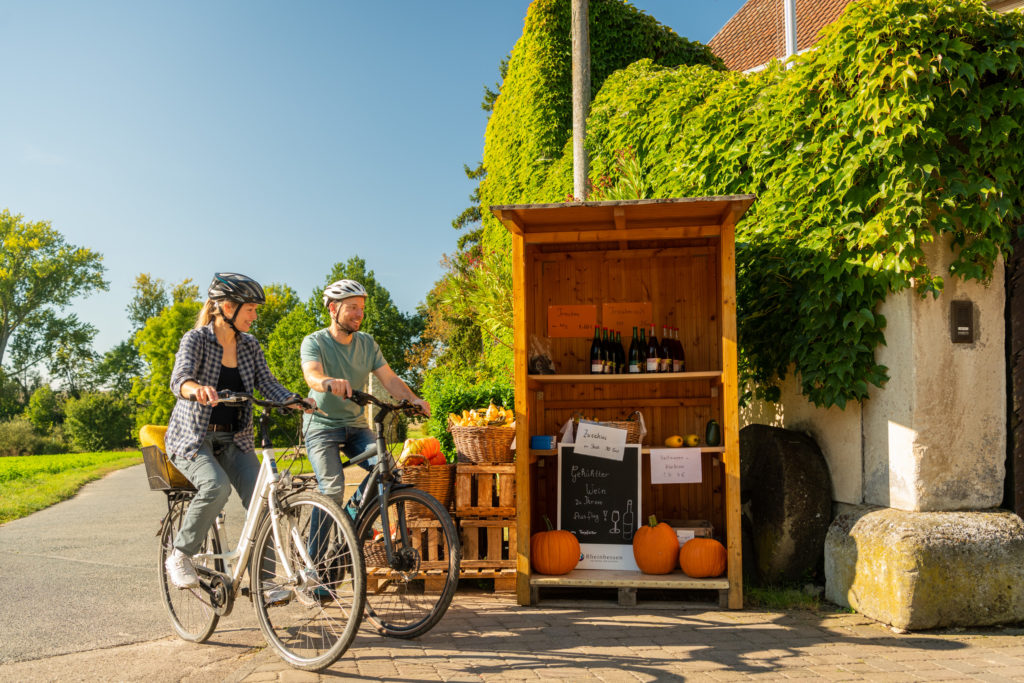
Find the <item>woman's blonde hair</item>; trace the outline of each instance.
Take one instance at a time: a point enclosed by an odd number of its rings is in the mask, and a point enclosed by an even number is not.
[[[199,313],[193,329],[198,329],[208,326],[215,318],[218,311],[218,302],[208,299],[204,304]]]

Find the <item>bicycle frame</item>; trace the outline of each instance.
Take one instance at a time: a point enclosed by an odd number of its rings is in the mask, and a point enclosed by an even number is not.
[[[249,563],[257,527],[265,510],[269,510],[277,559],[289,583],[296,585],[300,582],[283,550],[281,520],[277,507],[277,493],[281,482],[274,450],[269,441],[269,417],[265,412],[260,418],[262,462],[240,536],[235,549],[220,553],[204,553],[194,556],[196,560],[210,560],[223,562],[227,568],[232,594],[237,593],[244,573]],[[292,540],[306,566],[312,566],[313,562],[295,529],[289,529]],[[200,561],[195,568],[199,574],[215,573],[202,566]],[[221,525],[218,518],[218,530]]]

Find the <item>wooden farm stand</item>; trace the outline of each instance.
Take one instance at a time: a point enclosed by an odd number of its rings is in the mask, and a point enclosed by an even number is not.
[[[734,225],[754,200],[749,194],[736,196],[558,204],[491,206],[491,210],[512,234],[515,404],[517,419],[516,489],[517,567],[516,595],[520,605],[537,602],[542,587],[616,587],[626,603],[638,588],[717,589],[723,607],[742,608],[742,577],[739,466],[735,256]],[[711,521],[715,535],[727,545],[728,575],[714,579],[693,579],[679,572],[657,577],[626,571],[574,571],[562,577],[531,574],[530,534],[544,529],[543,514],[555,520],[557,487],[554,451],[528,450],[531,435],[554,435],[577,411],[605,420],[624,420],[633,410],[642,410],[648,431],[643,454],[651,446],[660,447],[669,435],[695,433],[703,439],[705,423],[713,417],[722,424],[721,446],[702,448],[702,483],[651,486],[649,455],[642,456],[642,508],[639,521],[654,513],[661,519],[701,519]],[[546,337],[549,306],[577,305],[632,302],[650,302],[652,322],[659,333],[662,324],[678,328],[686,356],[686,372],[658,374],[589,375],[589,338],[550,338],[551,354],[557,374],[527,374],[530,336]]]

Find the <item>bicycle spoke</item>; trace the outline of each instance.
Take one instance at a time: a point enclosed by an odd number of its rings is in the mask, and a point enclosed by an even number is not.
[[[281,551],[295,577],[295,583],[287,581],[285,569],[278,565],[270,519],[265,520],[257,537],[256,550],[250,570],[258,618],[267,640],[280,656],[294,667],[309,670],[319,670],[333,663],[348,647],[355,635],[361,617],[365,588],[362,564],[353,552],[355,534],[347,517],[332,501],[318,494],[303,492],[293,496],[281,509],[284,547]]]

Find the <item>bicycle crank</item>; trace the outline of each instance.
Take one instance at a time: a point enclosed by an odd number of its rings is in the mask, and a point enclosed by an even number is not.
[[[203,591],[209,598],[209,605],[218,616],[226,616],[231,613],[233,606],[234,594],[231,588],[232,584],[230,578],[223,574],[209,570],[203,567],[196,567],[197,571],[200,575],[200,585]]]

